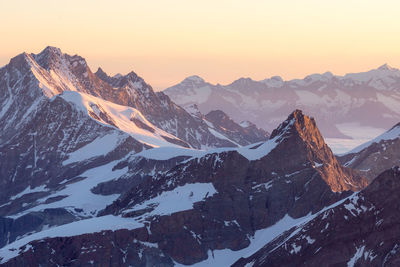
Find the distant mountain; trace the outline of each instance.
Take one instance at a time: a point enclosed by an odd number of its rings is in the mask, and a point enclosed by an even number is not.
[[[381,173],[367,188],[336,204],[331,209],[327,209],[310,219],[300,222],[294,227],[276,238],[251,256],[243,258],[232,266],[244,266],[331,266],[398,266],[400,261],[399,255],[399,230],[398,223],[400,219],[399,207],[400,199],[400,169],[396,167]]]
[[[225,138],[233,142],[239,146],[244,146],[267,140],[269,136],[268,132],[264,130],[259,128],[254,124],[248,121],[244,121],[239,124],[233,121],[226,113],[221,110],[214,110],[205,115],[200,112],[196,104],[185,107],[184,108],[194,117],[204,122],[208,125],[209,129],[213,134],[222,138]]]
[[[340,162],[346,166],[359,171],[371,181],[374,178],[383,171],[392,167],[400,165],[400,122],[386,132],[372,140],[363,144],[347,153],[339,157]]]
[[[266,80],[256,81],[249,78],[241,78],[228,85],[213,85],[196,76],[189,77],[177,85],[167,88],[164,92],[176,103],[183,106],[197,104],[201,112],[205,114],[213,110],[220,109],[227,113],[235,121],[249,120],[268,131],[275,128],[278,123],[283,120],[288,113],[297,108],[301,109],[305,112],[314,115],[324,136],[331,138],[347,138],[365,130],[360,127],[370,127],[382,129],[387,129],[400,120],[400,70],[385,65],[367,72],[348,74],[344,76],[336,76],[331,73],[309,75],[303,79],[285,81],[276,76]]]
[[[340,166],[319,132],[313,119],[303,115],[301,111],[294,111],[271,135],[271,139],[258,145],[238,148],[220,149],[213,152],[191,152],[178,147],[177,150],[189,152],[189,158],[168,170],[154,174],[133,187],[100,213],[98,217],[79,221],[52,228],[20,239],[0,249],[0,257],[6,266],[17,266],[22,264],[35,265],[51,262],[55,264],[64,265],[72,261],[77,265],[93,264],[98,265],[108,264],[115,265],[155,265],[172,266],[176,263],[191,264],[205,260],[212,265],[216,264],[213,260],[221,253],[232,263],[242,255],[244,249],[253,245],[253,238],[259,238],[259,232],[265,231],[284,218],[299,218],[316,213],[325,207],[351,194],[351,190],[358,190],[366,186],[366,180],[349,170]],[[135,157],[148,158],[175,157],[179,154],[170,149],[162,154],[163,148],[153,148],[140,153]],[[121,164],[116,170],[124,168],[125,164]]]

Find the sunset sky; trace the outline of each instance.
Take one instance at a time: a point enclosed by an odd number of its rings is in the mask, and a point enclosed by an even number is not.
[[[326,0],[282,0],[278,1],[256,0],[239,1],[231,0],[153,0],[131,1],[116,0],[112,2],[99,0],[69,1],[40,0],[32,1],[0,1],[0,66],[5,65],[10,58],[24,51],[38,53],[48,45],[57,46],[64,52],[84,56],[94,71],[100,66],[109,74],[124,73],[134,70],[158,90],[176,84],[187,76],[196,74],[213,83],[229,83],[240,77],[251,77],[258,80],[278,74],[285,79],[301,78],[310,73],[330,71],[336,74],[365,71],[385,63],[400,68],[400,2],[396,0]]]

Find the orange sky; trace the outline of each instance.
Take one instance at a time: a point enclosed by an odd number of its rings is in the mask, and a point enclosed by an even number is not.
[[[11,57],[24,51],[37,53],[48,45],[60,47],[64,52],[84,56],[94,71],[100,66],[111,74],[128,72],[134,70],[158,90],[177,83],[187,76],[196,74],[213,83],[229,83],[240,77],[251,77],[255,79],[263,79],[277,74],[286,79],[299,78],[311,73],[330,71],[336,74],[364,71],[386,63],[395,67],[400,67],[400,1],[394,0],[302,0],[282,0],[278,1],[258,0],[204,0],[200,1],[188,0],[116,0],[112,1],[96,0],[71,1],[31,0],[0,1],[0,65],[6,64]]]

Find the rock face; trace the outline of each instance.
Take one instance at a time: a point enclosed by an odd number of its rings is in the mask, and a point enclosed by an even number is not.
[[[400,190],[400,170],[397,166],[382,173],[366,188],[362,191],[353,195],[337,206],[323,212],[310,221],[293,228],[276,239],[248,258],[239,260],[234,266],[244,266],[248,263],[252,266],[384,266],[398,266],[400,261],[399,255],[399,223],[400,215],[399,210]]]
[[[251,237],[257,230],[264,229],[276,223],[286,215],[297,219],[310,213],[314,214],[323,208],[351,194],[351,190],[358,190],[366,186],[366,181],[340,165],[324,142],[312,118],[307,117],[297,110],[272,133],[270,140],[254,147],[209,154],[182,162],[171,169],[144,179],[123,195],[99,214],[98,220],[120,216],[139,225],[131,230],[102,231],[97,233],[67,237],[40,239],[13,250],[8,245],[0,252],[0,256],[6,257],[7,253],[19,253],[5,263],[10,266],[48,264],[71,265],[84,265],[90,263],[101,266],[107,259],[113,258],[111,265],[129,264],[134,265],[159,265],[172,266],[174,261],[183,264],[192,264],[207,259],[212,251],[224,249],[239,250],[247,247],[251,242]]]
[[[336,76],[329,72],[322,74],[313,74],[301,79],[283,81],[279,76],[259,81],[255,81],[249,78],[241,78],[228,85],[213,85],[196,76],[189,77],[177,85],[168,88],[164,91],[177,105],[186,106],[192,104],[197,104],[201,112],[205,114],[213,110],[221,109],[229,115],[235,121],[249,120],[255,123],[260,127],[269,131],[273,129],[293,110],[297,108],[302,110],[308,114],[314,114],[324,137],[346,138],[349,131],[343,129],[353,129],[360,126],[367,126],[375,128],[387,129],[400,121],[399,101],[400,93],[400,70],[384,65],[376,69],[366,72],[348,74],[344,76]],[[354,123],[353,127],[344,127],[350,123]]]
[[[386,132],[374,139],[354,149],[348,153],[339,157],[341,163],[350,168],[358,170],[363,176],[367,177],[370,181],[383,171],[397,165],[400,165],[400,123],[399,123]]]
[[[246,127],[244,127],[234,122],[227,114],[220,110],[214,110],[205,115],[205,119],[213,125],[215,130],[229,137],[230,140],[232,140],[241,145],[244,146],[267,140],[269,136],[268,132],[258,128],[253,124],[249,122],[242,124]]]

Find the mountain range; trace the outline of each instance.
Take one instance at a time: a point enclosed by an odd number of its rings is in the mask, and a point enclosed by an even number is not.
[[[342,138],[340,146],[346,142],[342,139],[359,139],[349,145],[354,147],[372,138],[400,121],[400,111],[398,107],[400,103],[400,71],[385,64],[376,69],[365,72],[347,74],[343,76],[336,76],[329,72],[322,74],[313,74],[304,78],[285,81],[278,76],[258,81],[247,78],[241,78],[227,85],[213,84],[207,82],[197,76],[188,77],[180,83],[163,91],[176,103],[184,107],[189,105],[196,104],[201,112],[207,113],[217,108],[225,111],[229,116],[238,121],[248,120],[269,131],[273,129],[292,111],[298,108],[309,114],[313,114],[318,122],[322,133],[325,138]],[[347,150],[342,148],[338,152],[344,152]],[[330,144],[335,145],[334,139]]]
[[[292,108],[270,132],[257,127],[253,117],[234,117],[221,106],[208,110],[199,103],[184,103],[183,108],[163,92],[154,92],[151,86],[133,72],[123,75],[108,76],[100,67],[94,74],[82,57],[64,54],[56,47],[48,47],[38,54],[23,53],[11,59],[10,63],[0,69],[0,264],[6,266],[309,266],[321,265],[338,266],[395,266],[398,262],[398,213],[396,208],[398,197],[400,146],[400,120],[391,124],[388,131],[345,154],[337,156],[331,151],[319,129],[319,114]],[[288,93],[288,83],[275,78],[263,82],[269,88]],[[395,86],[378,88],[379,82],[370,82],[385,94],[396,93]],[[196,77],[184,80],[195,87],[204,81]],[[398,71],[385,66],[372,72],[385,73]],[[349,119],[367,125],[356,116]],[[341,78],[323,74],[341,83]],[[371,127],[386,127],[389,121]],[[384,110],[396,118],[396,111]],[[376,117],[385,117],[376,110]],[[329,94],[328,88],[319,91]]]

